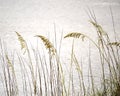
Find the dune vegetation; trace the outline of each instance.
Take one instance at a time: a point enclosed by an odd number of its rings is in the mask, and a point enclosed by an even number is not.
[[[5,44],[3,40],[0,40],[0,52],[1,50],[0,57],[0,87],[0,95],[3,96],[120,96],[120,43],[115,36],[115,41],[111,41],[111,39],[108,33],[104,31],[102,27],[97,21],[94,15],[91,14],[90,20],[90,24],[93,26],[96,31],[98,39],[99,40],[95,41],[91,37],[84,33],[80,32],[70,32],[64,36],[61,35],[61,37],[60,42],[61,42],[66,39],[70,38],[73,40],[71,48],[70,60],[68,70],[69,70],[67,74],[68,76],[66,79],[66,74],[64,64],[61,60],[60,51],[61,47],[63,46],[59,45],[59,50],[57,49],[55,44],[49,40],[50,39],[45,36],[39,35],[32,36],[37,39],[41,42],[42,42],[45,47],[42,51],[41,49],[40,51],[38,47],[34,48],[31,44],[31,47],[28,46],[28,42],[25,39],[20,32],[15,32],[21,47],[20,53],[21,52],[23,53],[21,54],[14,52],[11,56],[8,52],[9,48],[6,48]],[[100,60],[99,64],[101,66],[98,72],[99,73],[101,78],[100,79],[99,86],[95,85],[92,67],[91,56],[91,48],[90,46],[88,47],[89,51],[89,56],[87,57],[89,61],[89,68],[87,80],[88,79],[89,81],[86,87],[84,75],[82,69],[83,62],[79,60],[74,51],[77,50],[74,48],[74,44],[76,40],[76,39],[84,42],[86,40],[94,46],[98,52],[98,57]],[[105,71],[106,67],[104,66],[107,66],[108,69],[107,76]],[[75,78],[74,73],[77,74]],[[76,77],[78,82],[76,83]],[[55,37],[56,39],[56,34]],[[77,84],[77,89],[76,87]]]

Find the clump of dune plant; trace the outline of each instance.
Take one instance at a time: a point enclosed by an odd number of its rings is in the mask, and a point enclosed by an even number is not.
[[[34,90],[33,91],[34,95],[38,94],[37,93],[37,87],[35,74],[34,70],[35,70],[33,66],[33,63],[30,51],[25,40],[22,36],[23,35],[19,35],[21,34],[17,32],[16,33],[18,37],[18,41],[19,40],[21,46],[21,50],[25,49],[24,50],[24,53],[23,54],[27,53],[29,63],[28,66],[31,74],[32,84]],[[21,63],[21,60],[20,61]],[[25,74],[26,74],[26,73],[25,72]],[[26,87],[27,89],[27,86]],[[31,88],[31,90],[32,90],[32,89]]]
[[[63,58],[60,54],[60,50],[64,45],[62,46],[62,35],[60,42],[61,44],[57,44],[57,37],[56,32],[57,30],[55,28],[55,34],[54,43],[50,41],[50,39],[42,35],[36,35],[35,37],[39,38],[44,44],[45,48],[49,51],[49,53],[45,53],[43,49],[39,50],[39,43],[36,44],[38,44],[36,48],[35,49],[32,45],[28,47],[28,44],[23,36],[18,32],[16,32],[17,37],[21,47],[21,50],[24,50],[24,55],[18,54],[20,53],[15,52],[14,55],[10,55],[7,51],[7,47],[6,47],[2,45],[6,45],[0,41],[0,63],[2,72],[0,72],[0,84],[3,86],[0,88],[3,88],[4,92],[0,93],[1,94],[7,96],[119,96],[120,92],[120,55],[119,51],[120,45],[119,39],[118,41],[116,37],[114,42],[111,42],[111,37],[110,39],[109,35],[104,29],[101,24],[98,23],[94,13],[92,14],[90,11],[90,23],[96,31],[97,33],[97,41],[93,40],[93,37],[91,37],[86,34],[79,32],[71,32],[65,35],[64,38],[74,38],[72,44],[72,46],[68,48],[71,48],[71,52],[67,58]],[[96,57],[99,61],[99,65],[96,65],[100,67],[98,71],[96,72],[100,74],[98,78],[100,79],[99,86],[100,87],[96,86],[96,82],[94,82],[95,78],[94,77],[94,73],[95,73],[93,69],[92,53],[91,46],[94,46],[94,44],[97,50],[96,55],[97,53],[97,57]],[[77,55],[76,53],[76,49],[79,45],[78,44],[75,48],[75,39],[79,39],[83,41],[86,40],[90,41],[86,51],[88,52],[87,56],[85,58],[88,62],[83,62],[84,58],[81,53],[79,53],[77,49]],[[88,75],[84,74],[83,66],[84,64],[88,64],[88,69],[85,69],[85,71],[88,71]],[[67,60],[63,63],[62,60]],[[86,79],[88,80],[86,85]],[[59,52],[59,56],[58,54],[57,52]],[[106,71],[107,69],[107,73],[106,75]],[[88,43],[83,43],[86,44]]]
[[[8,55],[7,49],[5,49],[5,45],[4,41],[0,40],[0,60],[1,64],[0,62],[1,69],[0,76],[0,83],[2,83],[2,86],[0,87],[3,91],[4,89],[4,94],[2,95],[9,96],[17,96],[19,91],[18,90],[18,86],[15,70],[14,63],[14,59],[9,57],[11,56]]]
[[[40,38],[43,42],[47,50],[48,48],[49,52],[49,62],[47,63],[50,63],[50,80],[51,94],[52,96],[54,94],[55,95],[57,91],[58,96],[62,96],[59,94],[67,94],[65,92],[65,88],[61,88],[61,86],[64,86],[64,79],[62,67],[59,57],[57,53],[56,49],[50,41],[50,40],[45,37],[41,35],[38,35],[34,36]],[[56,80],[56,83],[54,83],[55,81],[53,80]],[[56,85],[56,89],[54,89],[55,87]],[[54,58],[51,57],[55,56],[54,57]],[[53,68],[56,67],[56,69]],[[54,65],[53,63],[54,60]],[[54,76],[55,74],[55,78]]]
[[[120,43],[116,41],[117,42],[111,42],[110,37],[109,39],[109,34],[106,33],[100,24],[97,23],[99,22],[97,22],[95,17],[93,15],[92,18],[90,21],[90,22],[94,27],[96,30],[98,38],[98,42],[93,41],[92,38],[84,34],[77,32],[71,32],[67,34],[64,38],[70,37],[77,38],[81,38],[83,41],[85,37],[86,38],[92,42],[97,48],[99,52],[99,55],[101,67],[102,75],[101,73],[102,79],[101,81],[102,85],[101,83],[102,90],[100,94],[102,94],[99,96],[102,96],[104,94],[106,96],[112,95],[115,96],[112,94],[115,94],[114,88],[116,91],[116,89],[119,90],[119,88],[120,87],[116,86],[120,84],[118,83],[120,80],[119,81],[120,73],[120,68],[119,61],[120,63],[119,54],[119,49],[117,48],[118,46],[119,48],[120,44]],[[106,78],[107,78],[105,74],[105,67],[106,63],[108,65],[109,71],[110,76],[108,82],[109,80],[109,84],[106,83]],[[94,94],[96,94],[95,90],[97,89],[93,86],[94,85],[93,81],[94,81],[92,77],[92,82],[91,82],[92,84],[93,96],[97,96]],[[91,72],[90,74],[92,75],[92,68],[91,70],[90,68]],[[114,47],[112,46],[116,46],[116,47],[116,48],[112,48]],[[90,64],[90,61],[89,62]],[[116,92],[117,94],[117,91]]]

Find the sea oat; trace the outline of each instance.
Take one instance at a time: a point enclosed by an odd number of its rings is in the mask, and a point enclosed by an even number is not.
[[[120,48],[120,42],[110,42],[112,43],[108,43],[108,45],[119,46]]]
[[[13,66],[9,58],[8,57],[7,53],[5,56],[7,61],[8,67],[11,67],[12,69]]]
[[[63,38],[71,37],[78,38],[80,38],[80,36],[83,41],[84,41],[85,36],[86,37],[84,34],[76,32],[72,32],[68,34]]]
[[[46,48],[50,50],[49,51],[53,53],[53,56],[56,52],[56,50],[50,41],[45,37],[40,35],[36,35],[35,37],[39,37],[43,42]]]
[[[17,31],[16,33],[18,37],[19,42],[20,40],[21,50],[25,49],[23,53],[24,55],[26,53],[27,47],[26,41],[24,39]]]
[[[26,43],[22,36],[17,32],[16,33],[18,37],[19,42],[20,40],[21,50],[25,48],[26,48]]]
[[[106,35],[106,33],[100,25],[95,22],[91,21],[90,22],[96,29],[97,27],[98,32],[102,35]]]
[[[5,57],[7,61],[8,67],[15,76],[15,74],[14,67],[12,63],[7,54],[5,54]]]

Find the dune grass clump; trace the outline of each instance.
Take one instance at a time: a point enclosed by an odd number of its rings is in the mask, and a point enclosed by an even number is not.
[[[119,84],[120,80],[120,66],[119,61],[120,63],[119,54],[120,56],[119,51],[119,49],[120,43],[116,41],[117,42],[111,42],[110,37],[109,39],[109,34],[106,33],[100,24],[98,24],[97,20],[96,22],[96,18],[95,16],[91,14],[89,15],[92,15],[91,18],[90,22],[94,27],[97,33],[98,39],[97,37],[98,41],[98,42],[93,41],[92,38],[84,34],[76,32],[71,32],[67,34],[64,38],[72,37],[75,38],[79,38],[81,37],[82,39],[87,38],[89,40],[95,45],[99,52],[98,54],[99,54],[100,61],[102,74],[101,75],[101,89],[103,90],[96,90],[95,86],[94,88],[94,84],[95,83],[91,82],[92,84],[92,93],[93,95],[91,96],[119,96],[118,93],[120,91],[119,88],[120,82]],[[108,67],[109,73],[109,78],[106,77],[105,72],[105,65],[109,66]],[[90,73],[92,77],[92,70],[90,66],[91,73]],[[94,78],[91,78],[91,81],[95,81],[94,80]],[[110,82],[106,82],[107,79]],[[115,48],[113,47],[116,46]],[[89,62],[91,62],[90,60]]]
[[[3,94],[5,96],[17,96],[18,94],[18,84],[16,75],[15,70],[14,62],[14,58],[12,58],[13,55],[10,56],[10,54],[8,54],[8,52],[5,46],[5,42],[1,40],[0,41],[0,71],[1,69],[0,74],[0,84],[3,86],[0,86],[0,90],[4,90],[2,91],[4,92],[0,91],[1,93],[0,92],[1,96]]]
[[[57,46],[58,44],[54,47],[53,43],[47,38],[44,36],[40,35],[36,35],[35,37],[40,38],[49,52],[48,54],[45,54],[43,50],[39,50],[40,46],[36,48],[32,47],[33,48],[29,47],[26,41],[19,32],[15,32],[18,38],[19,43],[20,41],[21,50],[24,50],[24,56],[20,54],[16,53],[10,57],[7,51],[7,48],[4,47],[2,42],[0,40],[0,52],[1,50],[0,57],[0,63],[2,71],[1,73],[0,71],[1,84],[4,91],[4,92],[0,94],[4,94],[6,96],[119,96],[120,94],[120,55],[119,51],[120,43],[116,38],[116,41],[112,43],[108,33],[104,31],[103,27],[98,23],[94,15],[90,14],[91,16],[90,24],[94,27],[97,33],[97,40],[95,41],[90,37],[86,34],[79,32],[71,32],[65,35],[64,38],[70,38],[70,37],[74,38],[72,43],[71,50],[71,54],[69,54],[70,60],[67,60],[68,58],[63,58],[57,54],[58,50],[57,51]],[[77,55],[76,55],[75,51],[74,39],[81,39],[83,42],[85,39],[90,41],[88,47],[87,47],[89,51],[86,58],[88,59],[88,73],[87,77],[85,76],[84,75],[82,67],[83,65],[83,60],[76,56],[82,54],[79,54],[79,51]],[[99,81],[100,87],[96,86],[95,81],[94,83],[95,78],[93,73],[95,73],[93,69],[92,68],[92,63],[93,63],[91,58],[93,54],[91,54],[91,46],[92,46],[95,45],[96,50],[97,48],[97,53],[95,54],[99,55],[95,58],[99,59],[99,65],[100,67],[97,73],[99,73],[100,83]],[[86,86],[85,78],[89,79],[88,80],[87,85],[89,86]],[[62,59],[64,59],[68,62],[62,62]],[[55,42],[57,43],[57,39],[55,36]],[[19,68],[20,72],[16,72]],[[64,63],[67,63],[66,68]],[[106,75],[106,71],[107,69],[108,73]],[[17,70],[15,66],[19,67],[18,68]],[[60,53],[60,49],[59,47],[59,51]],[[93,45],[90,45],[92,43]]]
[[[119,60],[119,52],[118,54],[119,49],[115,49],[120,46],[120,42],[111,42],[108,34],[104,32],[102,27],[98,24],[92,21],[91,22],[91,23],[95,28],[97,30],[99,43],[92,40],[91,37],[79,32],[71,32],[64,36],[64,38],[69,38],[71,37],[76,39],[77,38],[82,39],[83,42],[85,38],[89,40],[95,45],[98,50],[99,58],[100,58],[101,70],[101,87],[97,88],[94,83],[94,79],[91,61],[90,47],[88,47],[89,49],[89,68],[90,82],[89,91],[88,89],[85,85],[84,79],[84,75],[82,71],[82,62],[79,62],[74,51],[74,43],[73,41],[71,52],[71,56],[70,67],[68,75],[69,75],[68,82],[65,81],[65,76],[62,63],[59,56],[58,56],[56,48],[53,45],[50,41],[50,40],[45,37],[41,35],[38,35],[34,36],[40,38],[43,42],[46,48],[49,52],[48,57],[49,55],[49,60],[38,51],[38,49],[32,49],[33,51],[34,56],[31,56],[31,52],[29,47],[28,49],[27,43],[20,33],[16,32],[19,41],[21,46],[21,50],[25,50],[24,54],[25,53],[27,53],[27,61],[25,61],[23,57],[18,54],[17,55],[18,60],[20,64],[21,73],[22,79],[21,78],[23,89],[22,89],[23,94],[21,95],[42,96],[72,96],[70,95],[77,96],[119,96],[120,86],[120,82],[119,84],[120,78],[120,74],[119,67],[120,69]],[[6,96],[12,95],[13,96],[20,95],[19,91],[21,90],[18,86],[16,72],[12,62],[11,61],[6,51],[3,52],[4,56],[4,60],[2,62],[7,63],[7,65],[2,64],[2,66],[4,66],[3,70],[5,82],[6,87],[5,88]],[[75,71],[76,73],[77,71],[79,82],[79,88],[78,86],[79,91],[75,89],[75,83],[74,85],[75,80],[73,75]],[[105,64],[107,64],[109,69],[109,77],[106,77],[105,70]],[[76,68],[75,70],[73,66],[77,67]],[[117,46],[114,49],[113,46]],[[13,82],[14,80],[14,83],[10,83]]]

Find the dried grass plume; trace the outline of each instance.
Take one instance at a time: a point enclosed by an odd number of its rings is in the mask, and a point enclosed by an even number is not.
[[[71,37],[76,38],[80,38],[80,36],[83,41],[84,41],[85,36],[86,37],[84,34],[76,32],[72,32],[70,33],[69,33],[65,36],[63,37],[66,38]]]
[[[56,52],[56,50],[51,42],[45,37],[41,35],[37,35],[34,37],[39,37],[43,42],[46,48],[49,49],[50,53],[53,53],[53,56]]]

